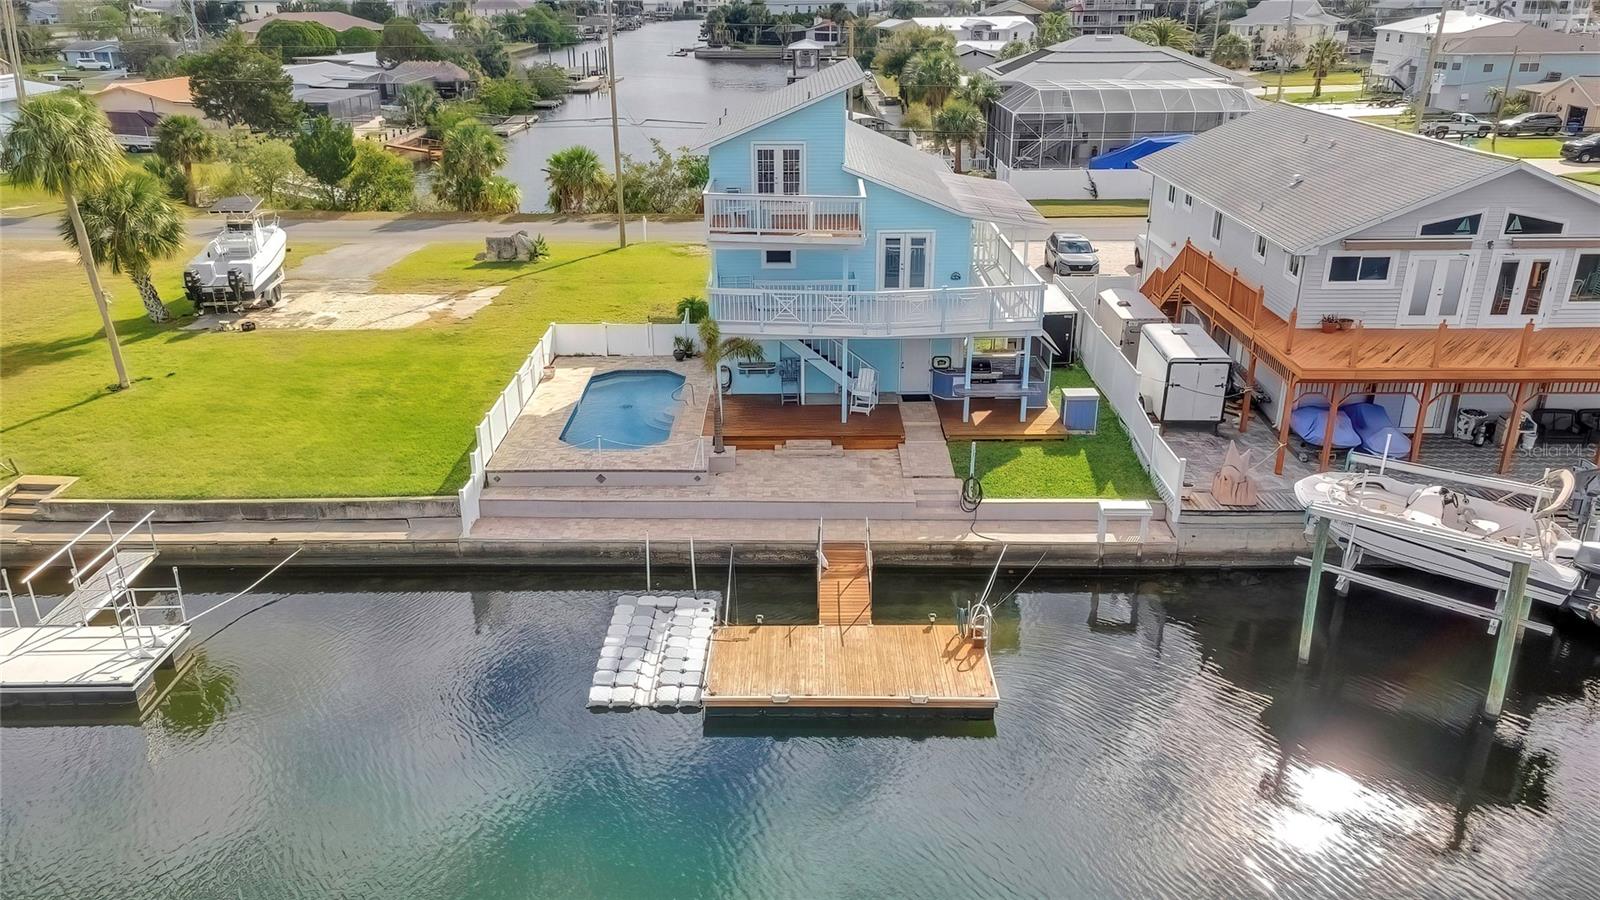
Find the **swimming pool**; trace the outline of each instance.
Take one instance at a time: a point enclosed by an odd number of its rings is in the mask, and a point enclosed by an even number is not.
[[[591,377],[560,436],[564,443],[588,449],[634,449],[663,443],[669,437],[674,423],[677,400],[674,395],[685,382],[685,377],[677,373],[660,370],[626,370],[601,374]]]

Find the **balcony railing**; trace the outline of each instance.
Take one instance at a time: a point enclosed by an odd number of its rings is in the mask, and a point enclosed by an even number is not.
[[[711,288],[710,295],[711,313],[726,334],[786,333],[835,336],[898,336],[928,334],[1019,331],[1038,327],[1043,309],[1044,287],[1041,283],[997,286],[880,291],[857,291],[811,287]]]
[[[794,195],[754,194],[706,191],[703,196],[707,229],[711,238],[754,239],[778,238],[830,242],[860,243],[864,236],[865,193],[863,185],[858,196],[832,195]]]

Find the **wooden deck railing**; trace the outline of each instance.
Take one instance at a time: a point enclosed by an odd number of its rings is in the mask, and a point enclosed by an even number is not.
[[[1201,251],[1190,242],[1186,242],[1184,247],[1170,265],[1154,271],[1144,284],[1143,293],[1159,302],[1180,299],[1195,303],[1210,313],[1223,313],[1236,327],[1248,329],[1252,336],[1257,325],[1264,305],[1264,289],[1242,279],[1237,269],[1224,266],[1209,253]],[[1181,297],[1173,295],[1179,289],[1187,289]]]

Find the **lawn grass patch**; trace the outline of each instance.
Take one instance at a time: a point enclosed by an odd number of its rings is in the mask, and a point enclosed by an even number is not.
[[[1148,201],[1135,199],[1123,200],[1104,200],[1082,199],[1068,200],[1052,199],[1030,201],[1043,216],[1052,218],[1075,217],[1145,217],[1149,211]]]
[[[1600,186],[1600,171],[1590,172],[1565,174],[1561,177],[1564,177],[1584,184]]]
[[[1305,105],[1352,103],[1360,102],[1368,98],[1364,90],[1358,88],[1349,90],[1326,90],[1320,95],[1314,96],[1308,93],[1295,93],[1285,94],[1284,99],[1291,103]]]
[[[1559,137],[1496,137],[1492,143],[1487,137],[1468,144],[1478,149],[1523,159],[1548,159],[1559,158],[1561,145],[1567,139]]]
[[[0,177],[0,210],[6,213],[31,217],[39,215],[59,214],[65,211],[65,205],[61,198],[37,186],[26,187],[14,185],[8,177]]]
[[[978,441],[977,473],[987,499],[1065,499],[1070,498],[1155,499],[1156,492],[1119,419],[1106,401],[1101,399],[1097,433],[1037,441]],[[1050,403],[1059,409],[1061,388],[1094,386],[1091,378],[1080,365],[1052,371]],[[957,475],[964,477],[968,470],[970,443],[965,441],[951,441],[948,446]]]
[[[1276,88],[1281,81],[1284,87],[1313,87],[1315,82],[1314,74],[1309,68],[1281,73],[1271,72],[1249,73],[1265,87]],[[1358,86],[1362,84],[1362,75],[1361,70],[1336,70],[1327,74],[1322,82],[1325,89],[1331,86]]]
[[[102,272],[134,385],[125,392],[108,391],[114,375],[80,266],[62,243],[7,241],[0,249],[0,444],[25,472],[79,476],[71,496],[119,498],[217,498],[398,496],[452,494],[465,479],[475,425],[550,322],[641,322],[651,315],[669,315],[679,297],[703,291],[708,263],[702,248],[658,243],[638,244],[623,250],[592,243],[554,243],[552,257],[533,264],[471,262],[482,243],[430,245],[381,276],[382,290],[447,291],[491,284],[506,285],[494,302],[468,319],[437,321],[403,330],[341,331],[261,330],[204,334],[148,322],[127,277]],[[196,246],[155,267],[155,282],[175,314],[191,313],[181,289],[181,270]],[[290,258],[295,265],[321,247],[300,244]]]

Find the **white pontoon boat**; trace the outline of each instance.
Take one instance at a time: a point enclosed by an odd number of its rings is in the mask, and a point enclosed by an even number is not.
[[[219,309],[237,312],[249,307],[274,305],[281,297],[287,236],[275,219],[267,223],[259,212],[260,201],[247,195],[221,199],[211,207],[211,212],[224,218],[224,228],[187,266],[184,275],[185,292],[198,312]]]
[[[1372,524],[1357,526],[1336,521],[1331,531],[1346,553],[1346,566],[1353,569],[1364,553],[1394,564],[1477,585],[1503,584],[1510,576],[1510,564],[1500,556],[1461,549],[1459,541],[1430,543],[1425,534],[1433,529],[1532,554],[1527,591],[1535,601],[1569,609],[1600,625],[1600,543],[1581,541],[1553,518],[1567,503],[1574,487],[1572,472],[1554,469],[1539,485],[1390,463],[1382,471],[1329,472],[1305,477],[1295,484],[1296,498],[1304,505],[1327,504],[1365,513],[1367,523],[1391,518],[1398,526],[1391,531]],[[1403,480],[1387,472],[1393,468],[1415,480]]]

